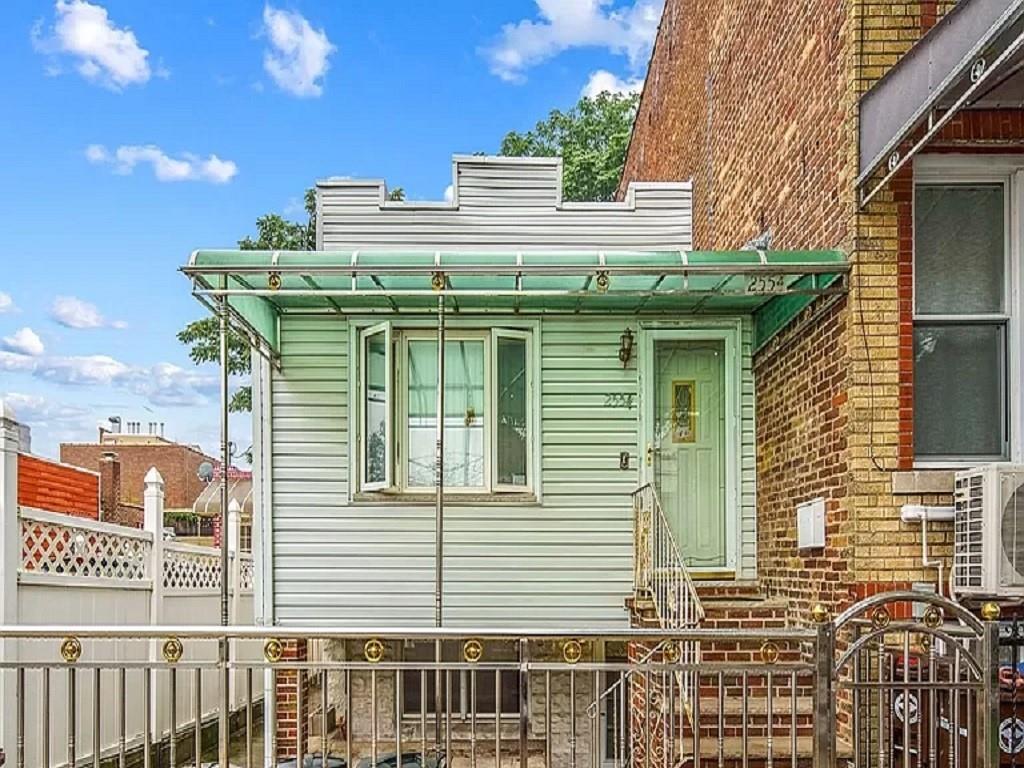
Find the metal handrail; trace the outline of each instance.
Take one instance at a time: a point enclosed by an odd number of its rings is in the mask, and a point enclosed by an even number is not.
[[[662,508],[653,484],[647,483],[633,492],[635,561],[634,586],[635,594],[647,593],[651,597],[661,626],[665,629],[673,629],[695,627],[705,618],[705,612],[670,526]]]
[[[456,628],[400,627],[253,626],[151,625],[0,625],[0,639],[58,639],[68,636],[84,639],[158,640],[173,637],[184,639],[280,640],[305,639],[363,640],[373,638],[383,641],[418,640],[515,640],[526,638],[533,640],[580,640],[677,642],[726,640],[761,644],[766,640],[797,643],[815,639],[814,630],[797,628],[747,629],[740,628],[720,629],[693,628],[689,629],[505,628],[460,627]]]

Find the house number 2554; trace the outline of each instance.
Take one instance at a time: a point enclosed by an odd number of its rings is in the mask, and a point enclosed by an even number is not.
[[[609,393],[605,395],[604,407],[609,408],[623,408],[630,409],[634,407],[635,394],[631,393]]]

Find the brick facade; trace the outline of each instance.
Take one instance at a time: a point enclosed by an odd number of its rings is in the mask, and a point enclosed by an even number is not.
[[[667,0],[623,174],[623,186],[631,180],[694,180],[694,245],[698,248],[735,248],[764,233],[771,233],[771,248],[841,248],[853,263],[848,299],[826,310],[817,302],[755,357],[758,443],[759,574],[764,592],[790,600],[790,620],[805,620],[810,603],[821,599],[834,609],[884,586],[936,583],[936,571],[922,567],[920,525],[900,522],[902,504],[950,504],[949,494],[894,494],[894,475],[913,466],[913,269],[912,170],[908,167],[862,210],[857,204],[857,100],[955,5],[949,0],[909,0],[882,4],[867,0],[766,3],[761,0]],[[928,147],[931,152],[1019,152],[1024,150],[1024,117],[1019,110],[989,110],[958,114]],[[827,547],[821,552],[801,553],[795,550],[795,505],[817,495],[827,501]],[[950,561],[952,526],[934,523],[928,528],[931,555]]]
[[[19,506],[28,507],[97,520],[100,518],[100,474],[25,454],[18,454],[18,480],[17,497]]]
[[[65,443],[60,446],[61,462],[89,469],[99,470],[105,454],[114,453],[120,462],[121,503],[141,506],[145,474],[155,466],[165,481],[165,507],[170,510],[181,509],[190,509],[206,485],[197,475],[200,464],[207,462],[213,464],[214,460],[190,446],[155,438],[150,442],[129,443],[123,444],[105,442],[93,443]]]
[[[276,740],[277,758],[284,758],[295,755],[300,732],[303,745],[309,745],[309,682],[304,670],[279,670],[276,674]],[[304,640],[288,640],[283,643],[282,665],[292,662],[306,662],[308,658],[308,643]],[[301,712],[299,697],[299,684],[302,688]]]
[[[807,617],[815,602],[822,602],[835,612],[848,598],[851,528],[847,494],[849,475],[846,428],[848,407],[845,337],[850,317],[846,301],[840,298],[836,303],[808,308],[807,316],[778,337],[755,361],[755,392],[757,405],[758,485],[758,566],[765,595],[786,598],[793,616]],[[818,497],[826,499],[826,548],[804,552],[797,549],[795,502]]]

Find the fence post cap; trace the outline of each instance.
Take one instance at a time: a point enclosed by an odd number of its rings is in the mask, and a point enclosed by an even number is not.
[[[1001,608],[997,603],[989,601],[983,604],[980,611],[982,618],[986,621],[993,622],[999,620],[1001,613]]]
[[[164,483],[162,476],[155,466],[149,469],[144,478],[145,485],[155,485],[153,484],[163,485]]]

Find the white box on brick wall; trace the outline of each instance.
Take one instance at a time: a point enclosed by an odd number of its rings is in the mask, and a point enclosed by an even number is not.
[[[823,548],[825,544],[825,500],[819,497],[797,505],[797,545],[799,550]]]

